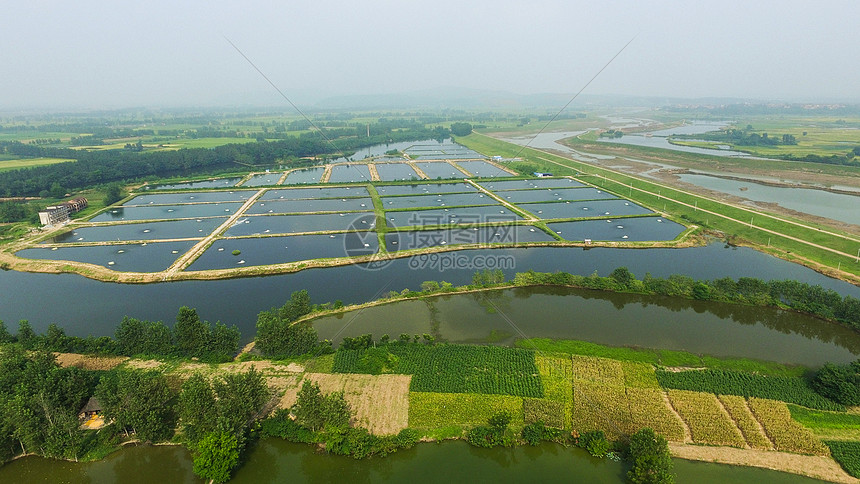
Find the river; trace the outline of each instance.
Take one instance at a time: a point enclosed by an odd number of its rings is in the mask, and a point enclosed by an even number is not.
[[[380,482],[414,484],[441,482],[465,482],[510,483],[532,482],[553,483],[584,482],[602,484],[625,484],[628,464],[608,459],[596,459],[579,449],[550,444],[533,447],[483,449],[472,447],[462,441],[433,444],[424,443],[383,458],[358,460],[348,457],[319,454],[309,445],[293,444],[277,439],[264,439],[249,452],[246,460],[230,482],[238,484],[345,482],[354,483]],[[128,448],[110,455],[102,461],[80,464],[35,457],[22,458],[0,467],[0,481],[9,483],[36,482],[79,484],[122,482],[126,484],[201,483],[192,473],[192,458],[185,448],[173,446],[143,446]],[[704,484],[731,482],[753,482],[765,484],[796,484],[820,482],[806,477],[768,470],[673,459],[677,482]]]

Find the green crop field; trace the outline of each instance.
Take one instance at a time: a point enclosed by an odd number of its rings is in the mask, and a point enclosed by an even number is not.
[[[68,162],[76,160],[57,158],[20,158],[10,160],[0,161],[0,171],[6,171],[24,168],[29,168],[39,166],[49,165]]]

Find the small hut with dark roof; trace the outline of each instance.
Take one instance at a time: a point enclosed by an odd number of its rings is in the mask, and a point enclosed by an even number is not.
[[[85,406],[80,410],[79,415],[80,419],[87,419],[95,415],[102,413],[102,407],[100,403],[97,398],[93,396],[89,398]]]

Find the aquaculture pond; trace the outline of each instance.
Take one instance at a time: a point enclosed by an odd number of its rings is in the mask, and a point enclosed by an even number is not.
[[[100,265],[115,271],[126,272],[158,272],[166,269],[179,257],[190,249],[197,241],[179,241],[175,242],[156,242],[136,244],[127,244],[49,248],[33,248],[20,251],[15,254],[19,257],[33,259],[60,260],[73,261]]]
[[[478,190],[473,186],[466,183],[425,183],[421,184],[395,185],[379,185],[375,187],[380,196],[405,195],[440,194],[441,193],[476,192]]]
[[[253,175],[246,180],[241,186],[246,187],[255,187],[264,186],[277,185],[283,173],[279,172],[271,173],[259,174]]]
[[[344,214],[292,215],[272,215],[248,216],[238,221],[229,228],[224,235],[230,237],[275,234],[296,233],[341,230],[345,231],[352,227],[364,225],[363,229],[373,228],[375,217],[372,213],[348,213]],[[366,221],[370,217],[370,222]]]
[[[493,227],[454,228],[437,230],[407,231],[388,232],[385,236],[386,246],[389,251],[394,251],[450,245],[467,244],[501,243],[506,244],[549,241],[555,240],[552,236],[540,229],[532,226],[521,225],[515,226],[514,225]]]
[[[223,178],[190,182],[169,184],[148,185],[144,187],[145,190],[149,189],[154,190],[181,190],[188,189],[211,188],[220,188],[233,186],[241,180],[241,177],[233,177],[229,178]]]
[[[130,220],[158,220],[187,218],[216,217],[234,215],[243,203],[225,202],[218,203],[187,204],[167,205],[149,205],[111,208],[90,220],[90,222],[96,222]]]
[[[207,192],[201,191],[174,193],[163,193],[139,195],[124,203],[122,206],[155,205],[167,205],[189,203],[243,201],[248,199],[258,192],[254,190],[221,190]]]
[[[379,264],[363,264],[306,270],[287,274],[219,280],[184,281],[138,285],[101,282],[73,274],[48,274],[0,271],[0,286],[3,296],[0,306],[0,319],[8,323],[28,318],[36,331],[43,332],[52,321],[64,327],[70,335],[113,335],[116,327],[125,315],[151,320],[173,321],[180,306],[187,305],[197,308],[202,318],[237,325],[246,343],[254,336],[256,316],[260,311],[284,304],[292,291],[307,289],[316,304],[341,299],[346,303],[358,303],[377,298],[389,290],[418,289],[424,280],[445,280],[456,285],[469,284],[475,271],[482,267],[501,268],[508,277],[529,270],[552,272],[560,270],[586,276],[596,271],[605,276],[617,267],[625,266],[640,278],[648,271],[656,277],[667,277],[672,274],[685,274],[698,279],[753,277],[764,279],[790,279],[821,285],[845,295],[860,297],[860,288],[822,275],[807,268],[775,258],[748,248],[735,248],[716,243],[709,246],[674,249],[637,249],[549,247],[468,250],[389,260]],[[52,294],[85,294],[87,297],[67,297],[61,305],[42,304],[42,296],[47,290]],[[289,243],[277,244],[273,250],[282,250]],[[217,253],[227,258],[233,248]]]
[[[238,238],[217,240],[186,270],[190,271],[233,268],[243,266],[254,266],[276,264],[314,259],[331,258],[366,255],[376,253],[378,249],[378,238],[375,232],[351,232],[327,235],[303,235],[272,237]],[[233,254],[238,250],[239,254]]]
[[[492,191],[503,190],[516,190],[538,188],[557,188],[580,187],[585,187],[586,185],[574,180],[566,178],[537,178],[539,179],[516,180],[481,181],[480,185]]]
[[[130,224],[116,224],[112,225],[77,228],[73,230],[53,237],[43,243],[76,243],[122,241],[135,241],[192,238],[202,238],[208,235],[227,220],[225,216],[209,218],[156,222],[146,222]]]
[[[587,187],[581,188],[547,189],[534,189],[507,191],[499,191],[493,192],[499,197],[509,202],[514,203],[541,202],[562,201],[594,200],[601,199],[612,199],[619,198],[615,195],[595,188]]]
[[[443,224],[448,224],[507,222],[520,219],[520,217],[501,205],[492,205],[488,206],[468,207],[444,209],[415,210],[405,211],[386,211],[386,221],[388,225],[397,227],[410,226],[425,226]]]
[[[257,201],[244,213],[249,214],[262,214],[273,213],[277,214],[292,213],[335,212],[373,210],[373,205],[370,198],[344,198],[342,199],[298,200],[273,200]]]
[[[355,182],[371,182],[371,176],[369,168],[366,164],[348,163],[349,164],[336,165],[332,166],[330,177],[328,181],[332,183]]]
[[[358,186],[356,187],[326,187],[304,188],[280,189],[274,189],[266,191],[260,198],[261,201],[270,200],[287,200],[310,199],[339,198],[364,197],[370,196],[365,187]]]
[[[474,177],[483,177],[487,178],[494,177],[509,177],[513,175],[506,171],[497,167],[490,163],[483,161],[458,161],[456,164],[468,172]]]
[[[399,302],[383,306],[368,314],[358,311],[316,319],[313,323],[321,338],[333,339],[336,345],[344,338],[368,333],[398,335],[404,332],[434,334],[440,340],[463,343],[487,343],[509,345],[524,336],[530,338],[576,339],[613,346],[631,346],[685,351],[722,357],[741,357],[818,367],[827,361],[847,363],[860,357],[860,335],[848,328],[789,311],[712,302],[556,287],[529,287],[431,298],[423,309],[413,305],[402,309]]]
[[[615,200],[603,200],[570,202],[536,203],[521,204],[517,207],[530,212],[541,219],[568,218],[585,218],[630,215],[652,214],[652,211],[634,203],[620,199]]]
[[[413,180],[417,180],[421,178],[412,167],[405,163],[376,163],[375,167],[380,180],[385,181]]]
[[[684,226],[660,217],[631,217],[633,218],[586,220],[569,222],[550,223],[546,225],[567,241],[582,241],[586,239],[597,241],[660,241],[673,240],[685,230]]]
[[[388,210],[395,209],[427,207],[464,206],[498,204],[497,200],[494,199],[481,193],[465,193],[461,194],[441,194],[397,196],[385,197],[381,199],[383,207]]]
[[[316,167],[310,168],[296,170],[289,172],[283,184],[301,184],[316,183],[320,182],[321,178],[325,171],[325,169],[321,167]]]
[[[429,179],[434,179],[464,178],[468,176],[462,171],[447,162],[415,162],[415,165],[425,173]]]

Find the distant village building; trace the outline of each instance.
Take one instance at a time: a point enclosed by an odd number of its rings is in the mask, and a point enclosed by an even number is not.
[[[46,207],[46,209],[38,212],[40,221],[45,226],[49,226],[58,225],[67,222],[71,214],[81,211],[88,206],[88,200],[83,197],[79,197],[72,200],[53,206]]]
[[[502,156],[498,155],[494,155],[493,157],[492,155],[492,160],[495,161],[502,161]]]
[[[86,420],[94,416],[98,415],[103,411],[100,403],[96,397],[90,397],[84,407],[80,410],[79,415],[80,420]]]
[[[545,177],[553,177],[553,173],[535,172],[532,174],[536,177],[542,178]]]
[[[43,211],[39,211],[40,222],[46,226],[51,226],[61,224],[67,222],[69,219],[69,207],[66,205],[59,205],[55,206],[49,206]]]

